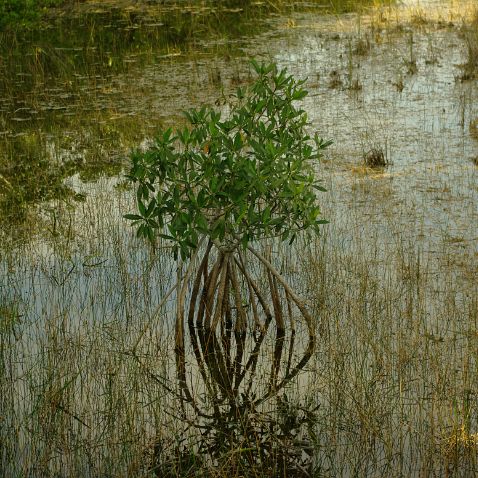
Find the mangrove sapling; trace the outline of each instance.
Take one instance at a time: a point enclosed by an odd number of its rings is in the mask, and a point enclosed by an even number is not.
[[[231,424],[241,422],[243,439],[253,429],[260,433],[245,417],[255,415],[257,406],[274,396],[302,370],[312,355],[315,347],[315,323],[301,300],[273,265],[270,251],[267,257],[258,250],[257,243],[278,240],[293,242],[299,232],[306,231],[317,233],[323,221],[317,201],[317,192],[325,191],[313,170],[327,144],[316,133],[312,138],[306,133],[307,119],[304,111],[293,104],[307,95],[303,80],[297,80],[274,64],[266,65],[251,61],[258,78],[250,87],[237,89],[226,119],[221,119],[221,113],[207,107],[184,113],[191,126],[173,132],[170,128],[160,134],[148,151],[134,151],[129,179],[137,184],[137,213],[125,215],[137,228],[137,235],[155,243],[158,237],[170,242],[173,257],[180,264],[188,262],[187,274],[183,277],[179,274],[176,289],[175,355],[182,410],[186,418],[188,406],[198,416],[216,423],[215,438],[220,428],[221,451],[224,444],[233,446],[239,435],[231,432]],[[265,382],[256,379],[259,362],[272,323],[276,331],[269,357],[270,371]],[[308,343],[301,351],[296,351],[296,329],[299,323],[304,327]],[[186,353],[190,349],[196,361],[196,369],[187,371]],[[194,372],[202,378],[203,389],[193,385],[189,378]]]

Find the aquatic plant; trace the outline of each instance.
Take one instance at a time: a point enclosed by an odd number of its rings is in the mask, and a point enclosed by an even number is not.
[[[270,457],[275,456],[270,449],[264,459],[263,436],[270,425],[263,429],[256,408],[276,395],[302,370],[314,352],[316,323],[301,300],[273,264],[269,242],[276,238],[291,243],[301,231],[319,232],[320,226],[326,222],[320,215],[316,192],[324,191],[313,167],[328,144],[315,134],[313,138],[306,133],[307,119],[304,111],[293,104],[307,95],[303,80],[299,81],[273,64],[267,65],[251,61],[258,78],[250,87],[236,91],[227,119],[221,121],[221,113],[206,107],[184,113],[191,125],[175,132],[170,129],[160,134],[148,150],[135,152],[132,156],[133,165],[127,178],[137,184],[137,213],[125,215],[137,228],[137,236],[149,239],[154,245],[158,236],[172,244],[172,253],[179,262],[178,270],[175,345],[176,365],[181,405],[185,418],[189,410],[207,422],[206,447],[214,459],[220,459],[226,448],[240,447],[249,452],[239,454],[245,468],[260,464],[271,467]],[[188,346],[192,350],[202,382],[201,388],[191,382],[186,358]],[[268,380],[255,380],[264,348],[269,350],[270,371]],[[305,347],[296,346],[298,330],[308,337]],[[257,244],[264,239],[269,245],[266,253],[260,252]],[[267,339],[274,327],[276,332],[272,342]],[[186,271],[182,273],[182,260],[187,262]]]
[[[201,235],[218,244],[221,250],[234,251],[240,244],[244,250],[257,239],[278,237],[292,242],[299,231],[308,230],[319,231],[319,226],[327,222],[320,218],[320,210],[316,200],[316,192],[325,191],[315,174],[313,165],[328,144],[316,135],[312,139],[306,132],[307,117],[303,110],[295,108],[293,103],[304,98],[308,93],[303,87],[304,81],[297,81],[284,70],[278,72],[276,65],[260,65],[253,61],[258,78],[249,89],[238,88],[228,119],[221,121],[221,113],[205,107],[184,113],[191,126],[174,132],[170,129],[158,135],[152,147],[146,151],[136,151],[132,156],[133,166],[127,178],[138,184],[137,197],[138,213],[124,216],[138,226],[137,235],[153,240],[156,231],[163,238],[172,241],[174,256],[187,259],[197,248]]]
[[[467,62],[463,65],[464,71],[462,76],[462,80],[468,80],[477,78],[478,66],[478,9],[474,10],[470,24],[464,27],[463,31],[467,49]]]

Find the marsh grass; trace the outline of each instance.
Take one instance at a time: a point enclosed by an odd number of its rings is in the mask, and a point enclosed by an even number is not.
[[[173,286],[176,269],[160,248],[153,252],[133,238],[119,217],[132,207],[129,192],[103,178],[85,188],[90,195],[75,208],[52,196],[38,215],[28,216],[21,241],[3,242],[0,254],[0,469],[8,477],[154,477],[161,465],[173,476],[184,476],[187,464],[198,477],[241,476],[231,465],[241,449],[226,451],[221,462],[214,463],[198,454],[198,433],[179,416],[173,354],[175,293],[159,306]],[[408,206],[389,200],[396,193],[392,181],[385,183],[380,172],[372,176],[367,171],[342,187],[331,181],[323,214],[332,222],[316,242],[301,241],[293,250],[284,246],[274,260],[305,298],[317,322],[318,350],[306,371],[286,391],[291,411],[315,410],[306,437],[293,446],[310,453],[309,474],[319,477],[447,476],[468,478],[477,474],[477,397],[478,303],[476,251],[462,237],[453,238],[446,225],[431,227],[430,243],[418,240],[410,231],[428,231],[426,212],[406,211],[407,221],[397,220],[398,208]],[[449,186],[466,189],[474,178],[472,170],[467,177],[446,178]],[[280,404],[274,401],[263,413],[276,418],[280,413]],[[158,461],[158,446],[166,442],[167,458]],[[42,228],[42,237],[26,240],[33,230]],[[9,187],[0,176],[0,187]],[[183,457],[180,468],[174,458]]]
[[[153,7],[142,4],[129,8],[113,3],[92,7],[81,3],[73,7],[65,15],[59,15],[57,9],[46,13],[39,27],[0,29],[0,221],[8,228],[7,222],[22,224],[35,208],[31,205],[41,200],[62,199],[75,194],[62,184],[66,177],[78,174],[82,180],[96,180],[100,175],[118,175],[124,165],[122,161],[127,151],[147,137],[151,137],[160,120],[145,108],[138,113],[138,104],[142,104],[141,87],[130,81],[127,90],[118,75],[133,79],[140,68],[163,61],[174,55],[188,55],[203,48],[205,41],[215,45],[206,47],[217,55],[231,55],[231,40],[260,31],[267,8],[246,3],[239,9],[227,4],[220,6],[191,1]],[[217,71],[211,76],[214,89],[222,86],[221,75]],[[25,2],[17,2],[19,7],[25,7]]]
[[[174,292],[158,311],[158,305],[171,287],[175,268],[160,251],[149,251],[136,242],[116,219],[128,206],[128,193],[104,193],[104,199],[87,200],[78,212],[68,211],[74,228],[71,238],[52,237],[48,244],[3,252],[1,278],[1,349],[2,465],[8,476],[111,476],[154,476],[158,443],[164,442],[183,457],[176,475],[170,457],[162,462],[173,476],[184,476],[185,456],[193,460],[195,476],[241,476],[232,464],[237,448],[224,453],[224,462],[211,462],[202,454],[198,456],[198,436],[191,425],[181,419],[177,404],[173,351]],[[478,308],[476,285],[471,282],[459,287],[453,276],[464,278],[461,272],[436,272],[436,264],[397,231],[392,231],[393,241],[384,240],[373,226],[360,227],[353,215],[346,219],[331,216],[332,225],[317,243],[301,242],[294,251],[284,249],[276,258],[282,269],[307,300],[319,333],[318,350],[306,372],[285,390],[292,408],[299,413],[304,402],[316,410],[308,427],[308,440],[297,442],[311,454],[312,476],[446,476],[470,476],[477,470],[476,449],[477,340]],[[276,401],[264,413],[279,413]],[[443,263],[452,259],[448,252],[443,251]]]
[[[478,75],[478,9],[476,9],[472,14],[471,22],[463,27],[463,31],[467,49],[467,60],[464,66],[463,80],[471,79],[475,79]]]
[[[370,168],[381,168],[385,167],[388,163],[386,159],[385,153],[381,147],[374,147],[365,153],[363,157],[363,161],[366,166]]]
[[[180,55],[194,66],[183,74],[189,83],[186,90],[175,89],[165,101],[176,103],[178,95],[187,109],[190,100],[197,101],[198,90],[204,91],[204,79],[198,73],[198,52],[206,59],[223,57],[226,62],[241,54],[241,41],[267,29],[267,18],[274,14],[317,9],[317,5],[276,1],[272,2],[200,2],[192,1],[150,5],[143,2],[133,5],[108,2],[93,6],[88,3],[67,4],[68,10],[46,10],[39,25],[31,23],[27,28],[0,28],[0,173],[0,221],[6,229],[23,228],[28,235],[27,219],[35,217],[35,205],[40,201],[55,199],[83,199],[72,189],[64,185],[65,178],[77,175],[83,181],[94,181],[100,177],[120,174],[128,151],[146,138],[151,138],[168,113],[161,107],[152,112],[150,101],[145,100],[144,85],[134,80],[149,67],[157,67]],[[206,72],[208,89],[227,91],[228,85],[217,67],[201,67]],[[338,1],[333,6],[336,12],[340,12],[349,3]],[[231,82],[238,84],[247,80],[237,72]],[[155,77],[147,86],[149,93],[157,87]]]

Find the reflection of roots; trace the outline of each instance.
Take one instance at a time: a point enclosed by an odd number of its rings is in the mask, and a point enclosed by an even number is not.
[[[193,407],[197,414],[204,417],[215,418],[225,413],[241,415],[241,409],[247,407],[251,409],[275,395],[302,370],[312,355],[315,345],[315,335],[312,319],[299,299],[268,260],[250,247],[249,250],[258,260],[263,272],[262,289],[249,271],[244,255],[237,251],[220,251],[209,243],[192,282],[186,281],[182,284],[178,297],[175,346],[176,364],[183,408],[187,404]],[[206,407],[198,403],[197,392],[187,380],[185,334],[186,323],[189,331],[189,340],[210,406]],[[260,352],[272,322],[275,326],[275,337],[267,380],[259,389],[255,379]],[[296,311],[307,327],[308,342],[299,359],[294,360],[294,350],[296,334],[296,320],[293,315]]]
[[[312,449],[306,435],[312,424],[313,411],[292,407],[277,394],[303,369],[311,357],[315,347],[315,328],[311,317],[298,297],[269,261],[250,246],[247,251],[220,249],[210,241],[199,264],[193,260],[178,290],[175,338],[175,356],[180,395],[181,417],[198,432],[189,442],[170,443],[158,442],[154,450],[152,470],[160,477],[226,475],[250,477],[262,476],[309,477],[312,463]],[[277,397],[278,408],[274,412],[259,406],[273,397]],[[308,340],[303,345],[297,338],[305,336]]]

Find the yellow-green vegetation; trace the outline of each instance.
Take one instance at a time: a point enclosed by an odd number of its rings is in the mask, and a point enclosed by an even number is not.
[[[47,10],[52,7],[56,7],[64,4],[69,0],[3,0],[0,4],[0,31],[4,28],[30,27],[35,26],[38,21]]]
[[[469,25],[465,25],[464,29],[464,33],[466,41],[467,49],[467,61],[464,67],[465,71],[464,76],[467,78],[476,78],[478,74],[478,9],[476,9],[473,14],[471,22]]]

